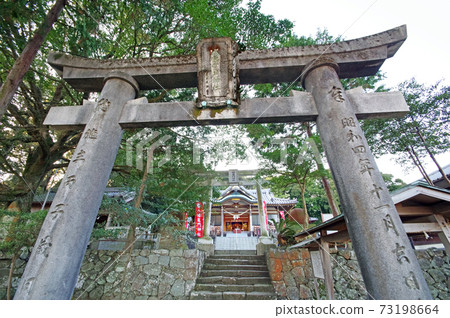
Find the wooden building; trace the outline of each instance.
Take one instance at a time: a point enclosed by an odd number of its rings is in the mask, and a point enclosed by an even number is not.
[[[392,198],[403,225],[413,247],[417,249],[432,247],[444,247],[448,254],[450,251],[450,190],[430,185],[422,181],[417,181],[391,193]],[[324,275],[326,288],[329,299],[334,299],[334,291],[331,267],[331,263],[329,251],[330,247],[336,247],[340,245],[350,243],[350,239],[344,217],[342,214],[338,216],[330,219],[321,224],[296,235],[296,239],[299,243],[289,248],[306,248],[311,251],[319,251]]]
[[[443,244],[446,250],[450,253],[450,190],[432,186],[421,181],[417,181],[400,189],[393,192],[392,197],[396,208],[406,232],[412,244],[417,248],[426,245]],[[296,247],[308,247],[313,248],[319,246],[319,241],[335,244],[345,243],[350,241],[343,214],[328,220],[321,224],[299,234],[295,237],[299,242]]]
[[[241,185],[231,185],[221,192],[219,197],[213,200],[213,204],[211,214],[211,228],[214,234],[222,236],[228,232],[245,232],[249,235],[259,235],[260,225],[258,207],[258,201],[256,189],[249,189]],[[274,196],[270,189],[262,189],[262,201],[266,204],[268,220],[274,220],[278,221],[280,217],[280,212],[285,214],[297,204],[297,200],[278,198]]]

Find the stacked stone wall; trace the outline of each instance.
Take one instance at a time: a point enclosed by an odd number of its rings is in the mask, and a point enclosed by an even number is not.
[[[169,250],[165,249],[153,250],[144,249],[122,254],[117,251],[107,251],[87,250],[74,293],[74,299],[188,299],[203,265],[206,255],[204,251],[179,249]],[[279,299],[317,299],[309,251],[305,249],[286,250],[272,249],[266,255],[268,266],[275,290]],[[366,294],[359,266],[354,251],[347,249],[330,249],[336,299],[366,299]],[[450,299],[450,257],[443,249],[430,249],[415,252],[434,299]],[[12,258],[0,253],[0,299],[6,299],[7,282]],[[12,294],[13,296],[25,267],[29,252],[25,249],[16,262],[12,282]],[[316,278],[320,299],[327,299],[324,283],[322,279]]]
[[[431,249],[427,250],[416,251],[417,257],[432,295],[434,299],[441,299],[450,300],[450,255],[447,254],[445,250],[439,249]]]
[[[0,300],[4,300],[7,299],[7,293],[8,279],[11,266],[11,257],[0,252]],[[25,269],[26,264],[26,260],[28,259],[29,254],[28,249],[23,249],[21,254],[17,260],[16,260],[13,273],[12,280],[11,298],[12,298],[19,283],[21,277]]]
[[[142,249],[144,250],[133,250],[131,254],[114,251],[87,250],[78,278],[73,299],[135,299],[139,300],[156,299],[188,299],[191,291],[194,287],[196,279],[202,268],[206,256],[205,252],[196,249],[186,250],[181,249],[169,250],[164,249],[156,250]],[[11,259],[5,256],[0,255],[0,299],[6,299],[6,289],[10,263]],[[24,270],[25,262],[19,259],[16,263],[17,267],[14,273],[13,286],[13,295]]]
[[[317,299],[314,283],[313,271],[309,253],[307,249],[285,250],[271,249],[267,256],[267,262],[275,290],[279,299]],[[367,299],[367,295],[358,262],[354,251],[350,249],[332,249],[330,250],[335,293],[335,299],[343,299],[350,300]],[[443,249],[432,249],[415,251],[424,275],[431,292],[434,299],[450,299],[450,257]],[[327,299],[327,297],[324,280],[316,278],[320,299]]]
[[[293,300],[302,299],[313,299],[314,285],[312,273],[312,269],[310,263],[310,255],[307,249],[283,250],[271,249],[266,255],[266,259],[269,271],[278,299],[289,299]]]

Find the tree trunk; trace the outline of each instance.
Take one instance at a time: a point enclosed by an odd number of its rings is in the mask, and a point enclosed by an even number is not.
[[[150,151],[147,159],[146,166],[145,170],[144,170],[138,194],[135,201],[135,207],[136,209],[140,208],[140,206],[142,202],[146,185],[148,178],[148,172],[150,168],[151,162],[153,159],[153,151]],[[136,226],[134,225],[130,225],[130,228],[128,233],[127,240],[126,249],[128,249],[132,250],[135,240],[136,230]]]
[[[57,19],[60,13],[66,4],[66,0],[57,0],[48,13],[45,19],[38,29],[35,32],[33,36],[15,62],[8,75],[4,83],[0,88],[0,118],[2,117],[6,110],[14,95],[24,76],[28,70],[33,60],[43,43],[43,42],[51,29],[53,24]]]
[[[413,148],[411,147],[412,148],[407,147],[406,150],[409,154],[414,163],[418,168],[422,175],[428,184],[429,183],[430,185],[434,185],[433,183],[425,171],[418,158]]]
[[[9,274],[8,280],[7,291],[7,300],[11,300],[12,279],[12,278],[15,266],[15,263],[19,256],[19,254],[13,254],[13,256],[11,262]]]
[[[39,147],[31,153],[28,157],[26,165],[21,177],[17,177],[15,184],[15,190],[20,190],[22,194],[18,196],[17,201],[20,212],[30,212],[34,196],[42,181],[49,170],[51,165],[53,162],[53,156],[48,154],[44,154],[41,147]]]
[[[332,212],[333,217],[337,217],[340,213],[339,209],[336,204],[334,199],[333,198],[331,190],[329,181],[327,177],[323,175],[321,178],[322,184],[325,191],[330,208]],[[318,167],[319,171],[324,172],[325,170],[322,161],[316,156],[314,156],[316,163]],[[306,131],[309,138],[313,138],[312,137],[311,127],[307,121],[304,125],[306,127]]]
[[[305,190],[307,190],[303,187],[301,190],[302,202],[305,216],[305,220],[303,225],[305,230],[308,228],[309,224],[309,215],[307,209],[305,195]]]
[[[321,177],[322,184],[326,193],[327,199],[329,203],[332,213],[333,217],[339,216],[340,212],[332,196],[332,194],[328,178],[324,176]]]
[[[150,168],[151,162],[153,159],[153,151],[150,151],[147,160],[146,165],[141,182],[138,194],[135,201],[135,208],[140,208],[143,198],[145,188],[148,177],[148,172]],[[134,245],[136,238],[136,225],[132,224],[129,229],[127,237],[127,241],[125,251],[128,251],[128,263],[131,259],[131,255]],[[120,299],[122,299],[126,276],[128,266],[126,266],[122,276],[121,288],[120,295]]]
[[[416,131],[422,142],[423,143],[426,150],[437,167],[446,182],[447,181],[450,185],[450,181],[446,175],[442,168],[438,163],[433,154],[430,150],[426,143],[426,142],[418,127],[416,127]]]
[[[409,154],[412,160],[416,166],[419,170],[423,177],[426,181],[427,182],[431,185],[432,183],[430,179],[424,169],[422,165],[418,160],[415,154],[411,149],[407,148]]]
[[[302,180],[296,175],[294,175],[295,178],[298,184],[301,191],[301,194],[303,207],[305,218],[303,226],[304,226],[306,230],[309,224],[309,215],[307,210],[305,194],[306,190],[306,177],[309,172],[309,168],[305,173]]]

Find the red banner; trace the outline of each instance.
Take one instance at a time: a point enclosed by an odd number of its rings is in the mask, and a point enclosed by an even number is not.
[[[203,204],[200,202],[196,202],[195,217],[195,232],[196,234],[200,239],[203,235]]]
[[[285,216],[284,211],[280,210],[279,212],[280,216],[283,220],[285,220]]]
[[[266,203],[267,202],[263,201],[263,207],[265,219],[266,230],[268,231],[269,228],[268,223],[267,208]]]

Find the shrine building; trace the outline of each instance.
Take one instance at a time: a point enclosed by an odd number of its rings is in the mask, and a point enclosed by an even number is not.
[[[248,189],[242,185],[235,184],[229,186],[223,190],[218,198],[214,199],[211,212],[211,233],[216,236],[225,236],[232,233],[247,233],[248,236],[256,236],[260,235],[260,223],[259,219],[257,189]],[[270,189],[262,189],[262,200],[265,204],[267,211],[267,216],[268,220],[272,220],[279,221],[280,216],[286,215],[297,203],[297,199],[290,199],[278,198],[274,196]]]

